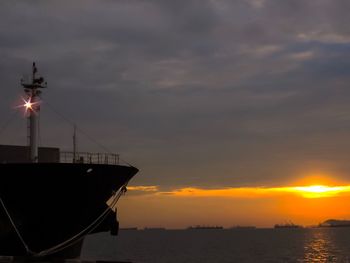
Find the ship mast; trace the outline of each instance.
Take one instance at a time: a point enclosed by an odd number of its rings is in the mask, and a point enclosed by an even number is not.
[[[27,97],[26,104],[26,108],[29,114],[28,116],[29,122],[29,139],[30,157],[30,161],[34,163],[38,162],[38,131],[39,126],[38,119],[40,111],[40,104],[39,106],[40,99],[41,89],[47,87],[47,83],[45,82],[43,77],[36,77],[37,69],[34,61],[33,63],[32,68],[32,78],[31,83],[25,83],[21,79],[21,84],[23,87]]]

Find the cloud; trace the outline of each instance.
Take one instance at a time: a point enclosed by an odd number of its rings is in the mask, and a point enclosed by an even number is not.
[[[138,185],[158,185],[162,187],[192,185],[207,186],[284,184],[294,177],[312,170],[321,170],[333,176],[348,178],[349,164],[344,157],[349,155],[348,135],[349,95],[349,62],[348,1],[339,1],[268,0],[262,1],[195,0],[183,1],[88,1],[64,1],[0,3],[0,76],[2,87],[0,110],[0,126],[11,114],[13,104],[21,94],[19,79],[30,72],[31,61],[37,61],[39,72],[45,76],[50,87],[43,93],[43,100],[110,149],[121,153],[124,158],[138,166],[142,173],[134,179]],[[46,107],[42,105],[42,143],[70,150],[72,129]],[[1,134],[2,143],[26,144],[25,119],[20,119]],[[79,150],[102,150],[79,134]]]
[[[350,42],[350,36],[334,33],[333,33],[312,32],[305,34],[302,33],[297,36],[303,41],[315,41],[328,44],[349,44]]]
[[[313,58],[315,55],[313,51],[306,51],[302,52],[299,52],[291,54],[290,57],[291,59],[299,61],[309,60]]]
[[[136,191],[151,192],[157,192],[159,187],[157,186],[130,186],[129,185],[128,190],[132,191]]]

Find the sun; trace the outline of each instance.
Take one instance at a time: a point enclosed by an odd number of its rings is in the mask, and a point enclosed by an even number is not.
[[[286,187],[280,188],[288,192],[296,194],[305,198],[316,198],[333,197],[337,196],[341,194],[350,194],[350,185],[345,181],[338,178],[334,176],[331,176],[322,172],[312,172],[299,178]]]
[[[350,186],[336,186],[316,185],[312,185],[308,186],[301,186],[291,187],[291,190],[302,195],[303,197],[308,198],[315,198],[330,197],[335,196],[341,193],[348,192],[350,191]]]

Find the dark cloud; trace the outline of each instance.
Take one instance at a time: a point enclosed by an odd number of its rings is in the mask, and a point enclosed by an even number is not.
[[[347,161],[350,106],[348,100],[350,32],[348,26],[348,1],[296,1],[260,0],[233,1],[225,0],[153,1],[68,1],[4,2],[0,4],[0,73],[1,85],[0,124],[5,123],[21,93],[18,80],[30,71],[31,61],[38,61],[39,71],[48,79],[49,87],[43,96],[46,103],[42,107],[42,143],[70,149],[72,128],[53,111],[53,108],[94,138],[114,151],[118,151],[129,161],[139,166],[142,172],[135,182],[148,185],[208,186],[276,184],[289,181],[300,174],[317,171],[349,179]],[[25,142],[25,120],[19,118],[0,134],[2,143]],[[80,134],[80,150],[102,150]]]

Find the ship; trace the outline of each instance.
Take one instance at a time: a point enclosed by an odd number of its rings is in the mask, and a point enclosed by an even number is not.
[[[35,63],[32,64],[32,77],[30,81],[20,80],[25,93],[24,106],[27,112],[28,124],[28,145],[23,146],[5,145],[0,145],[0,256],[31,259],[66,259],[79,258],[84,238],[88,235],[103,232],[109,232],[114,235],[118,233],[117,206],[118,199],[126,192],[126,185],[138,171],[136,167],[120,163],[119,155],[110,153],[78,153],[74,147],[73,152],[62,152],[59,148],[45,147],[38,147],[38,121],[40,110],[41,92],[48,86],[43,77],[39,77]]]
[[[218,230],[218,229],[222,230],[224,228],[221,226],[207,226],[198,225],[194,226],[190,226],[186,229],[191,230]]]
[[[234,230],[252,230],[256,229],[256,226],[242,225],[244,226],[240,225],[236,225],[238,226],[234,226],[229,229]]]
[[[165,231],[166,229],[167,228],[159,227],[146,227],[142,230],[147,231]]]
[[[350,227],[350,220],[341,220],[333,219],[329,219],[325,221],[324,222],[319,224],[319,227]]]
[[[291,222],[283,224],[275,224],[274,227],[276,229],[281,229],[279,228],[286,229],[284,228],[289,229],[297,229],[304,228],[300,225],[297,225]]]

